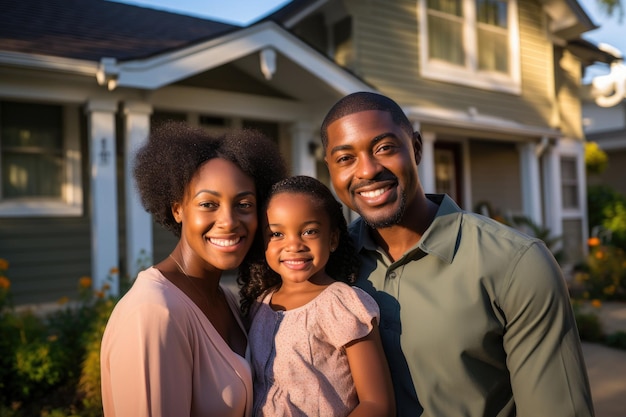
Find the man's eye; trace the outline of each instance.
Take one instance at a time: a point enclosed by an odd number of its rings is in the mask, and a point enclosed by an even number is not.
[[[379,152],[386,152],[391,150],[396,147],[395,146],[391,144],[382,144],[384,145],[380,145],[376,150],[377,154]]]

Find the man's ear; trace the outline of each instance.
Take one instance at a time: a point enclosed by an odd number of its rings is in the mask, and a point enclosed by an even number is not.
[[[416,132],[413,132],[412,143],[413,146],[416,163],[417,166],[421,163],[422,151],[422,140],[421,135],[418,131],[414,131]]]

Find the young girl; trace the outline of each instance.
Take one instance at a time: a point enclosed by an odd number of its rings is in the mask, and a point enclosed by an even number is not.
[[[252,318],[249,334],[254,380],[254,416],[395,416],[395,405],[389,372],[378,333],[379,308],[370,296],[360,289],[346,284],[356,277],[358,258],[350,241],[341,206],[324,184],[311,177],[297,176],[279,182],[271,189],[266,206],[266,217],[260,225],[265,241],[265,260],[257,262],[247,275],[243,270],[241,275],[243,312]]]

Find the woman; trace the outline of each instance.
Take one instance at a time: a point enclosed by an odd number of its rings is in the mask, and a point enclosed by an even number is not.
[[[101,357],[103,408],[106,417],[125,416],[249,416],[251,412],[252,388],[250,365],[246,359],[247,339],[240,317],[237,297],[219,282],[224,271],[247,265],[257,256],[262,256],[260,241],[257,235],[258,213],[272,183],[286,176],[286,168],[275,145],[258,132],[241,130],[217,137],[185,124],[170,122],[155,130],[147,143],[136,155],[134,174],[143,205],[156,221],[179,237],[178,244],[167,258],[140,273],[129,291],[116,306],[110,318],[102,340]]]

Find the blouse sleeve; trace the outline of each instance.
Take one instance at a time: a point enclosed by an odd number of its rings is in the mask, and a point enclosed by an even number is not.
[[[146,303],[138,306],[123,318],[123,322],[116,322],[113,338],[103,345],[104,357],[108,359],[109,377],[110,401],[105,404],[114,410],[107,410],[107,415],[120,416],[149,416],[153,417],[189,414],[190,410],[192,387],[192,363],[188,335],[183,326],[172,319],[169,311],[164,307],[150,303]]]
[[[320,326],[326,334],[329,342],[339,349],[353,341],[364,337],[370,333],[373,328],[373,319],[379,320],[379,308],[373,298],[359,288],[340,283],[335,283],[329,289],[328,295],[323,298],[318,308]]]

